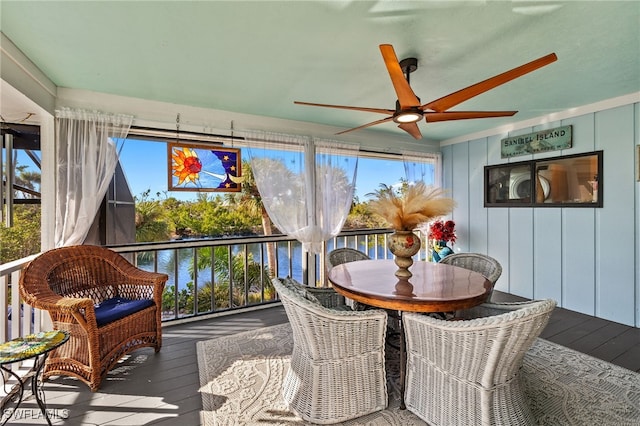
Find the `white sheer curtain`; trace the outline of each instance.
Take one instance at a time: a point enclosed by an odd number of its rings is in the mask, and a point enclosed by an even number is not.
[[[304,251],[318,254],[322,253],[322,243],[339,233],[349,212],[355,188],[359,147],[329,140],[311,139],[307,137],[258,132],[246,132],[249,147],[248,151],[251,165],[262,201],[271,219],[281,232],[293,237],[302,243]]]
[[[442,187],[441,168],[441,153],[425,153],[406,151],[401,151],[405,170],[405,176],[409,184],[412,184],[421,181],[430,186]],[[420,232],[424,247],[428,246],[427,239],[430,222],[419,225],[416,230]]]
[[[113,175],[118,159],[115,140],[125,138],[133,120],[133,116],[107,114],[93,111],[75,110],[64,108],[56,111],[56,152],[58,169],[56,187],[55,247],[82,244],[97,213]]]
[[[425,153],[406,151],[401,151],[405,170],[405,176],[409,184],[421,181],[428,185],[441,187],[441,155],[438,153]]]

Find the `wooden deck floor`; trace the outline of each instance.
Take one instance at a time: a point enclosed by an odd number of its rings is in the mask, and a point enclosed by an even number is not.
[[[287,322],[283,308],[279,305],[268,308],[184,324],[166,326],[163,331],[163,347],[159,354],[148,348],[139,350],[122,360],[121,365],[112,371],[97,393],[91,393],[87,386],[69,378],[57,378],[44,384],[48,409],[52,410],[54,424],[65,425],[167,425],[194,426],[200,424],[199,413],[202,407],[196,354],[196,342],[257,328]],[[550,322],[542,334],[543,338],[640,373],[640,329],[626,326],[558,308],[553,314]],[[17,413],[21,418],[14,417],[6,424],[15,425],[47,424],[40,417],[34,398],[28,398]],[[512,296],[494,292],[494,300],[519,300]]]

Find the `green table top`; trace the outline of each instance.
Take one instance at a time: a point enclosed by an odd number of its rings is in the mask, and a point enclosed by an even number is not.
[[[56,348],[66,342],[70,335],[65,331],[58,331],[56,330],[32,334],[14,339],[10,341],[0,344],[0,365],[11,363],[38,356],[48,352]]]

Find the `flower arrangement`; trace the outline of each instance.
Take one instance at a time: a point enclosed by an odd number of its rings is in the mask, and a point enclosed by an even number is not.
[[[446,222],[441,220],[435,220],[429,227],[428,238],[439,242],[441,241],[455,243],[456,239],[455,226],[455,222],[452,220],[447,220]]]
[[[381,184],[381,189],[373,193],[377,197],[369,203],[372,212],[381,216],[395,231],[412,231],[419,225],[430,221],[437,217],[450,214],[456,204],[452,198],[444,197],[445,191],[439,188],[427,186],[424,182],[419,182],[413,185],[406,185],[399,194],[389,186]]]
[[[429,227],[428,237],[431,242],[431,250],[430,257],[433,262],[438,262],[443,258],[453,253],[453,250],[446,244],[450,242],[454,244],[456,240],[455,227],[455,222],[451,220],[444,221],[440,220],[435,220]]]

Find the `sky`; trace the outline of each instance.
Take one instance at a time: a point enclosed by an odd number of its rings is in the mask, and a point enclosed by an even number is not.
[[[127,139],[123,145],[120,141],[117,146],[120,151],[120,161],[133,196],[139,198],[145,191],[150,190],[150,199],[156,199],[171,196],[183,200],[192,200],[197,198],[197,192],[174,191],[168,192],[168,151],[167,144],[162,142]],[[393,185],[398,184],[405,176],[404,163],[400,161],[374,159],[361,157],[358,161],[358,165],[355,196],[361,201],[368,200],[366,194],[371,193],[380,188],[380,184]],[[19,149],[17,155],[17,164],[28,165],[28,170],[39,171],[32,161]],[[248,155],[243,152],[243,159],[248,159]],[[223,194],[214,192],[209,194]]]
[[[168,176],[167,145],[164,143],[127,139],[120,153],[120,161],[128,181],[132,194],[139,198],[142,193],[150,189],[150,198],[158,198],[156,194],[160,193],[159,198],[163,198],[165,194],[184,200],[195,199],[198,193],[178,191],[174,192],[168,192]],[[356,183],[356,195],[361,202],[367,199],[365,195],[379,189],[381,183],[392,185],[398,183],[405,175],[404,165],[402,161],[385,161],[367,158],[359,158]],[[243,159],[248,159],[248,155],[243,152]]]

